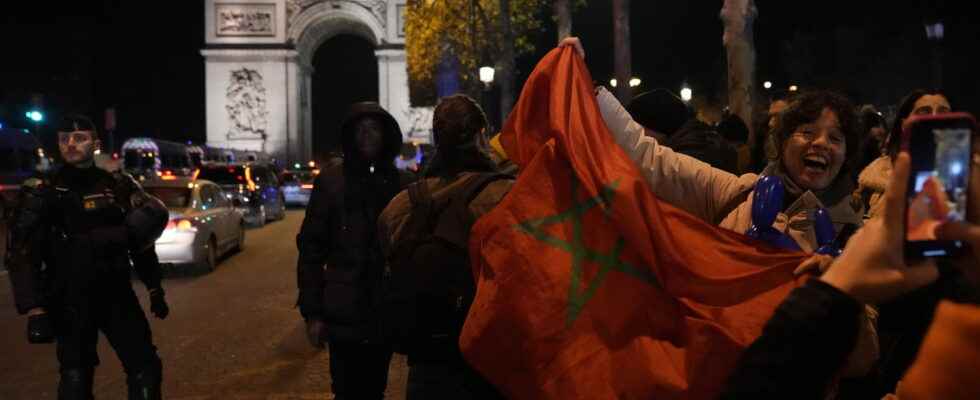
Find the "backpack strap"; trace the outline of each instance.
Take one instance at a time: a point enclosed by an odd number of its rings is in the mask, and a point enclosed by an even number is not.
[[[451,195],[447,208],[444,212],[445,215],[440,217],[434,233],[438,237],[464,249],[468,246],[469,232],[476,219],[470,212],[468,206],[490,183],[502,179],[513,179],[509,175],[498,173],[479,173],[466,178],[466,182]]]

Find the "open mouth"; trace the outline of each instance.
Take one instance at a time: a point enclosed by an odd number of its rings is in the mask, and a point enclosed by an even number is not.
[[[829,162],[826,157],[815,155],[809,155],[804,158],[803,163],[805,167],[813,169],[822,172],[826,172],[829,167]]]

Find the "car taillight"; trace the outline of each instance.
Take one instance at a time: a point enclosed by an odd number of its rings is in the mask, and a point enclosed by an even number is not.
[[[313,185],[311,184],[304,184],[300,186],[302,187],[300,188],[305,189],[313,189]]]
[[[168,230],[173,230],[186,231],[194,229],[194,224],[189,220],[181,219],[179,220],[170,220],[165,228]]]

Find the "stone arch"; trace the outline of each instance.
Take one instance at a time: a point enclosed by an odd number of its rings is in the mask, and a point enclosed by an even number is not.
[[[364,38],[376,47],[381,45],[385,36],[385,28],[378,20],[376,16],[361,6],[347,2],[341,3],[319,3],[308,8],[292,19],[287,34],[289,40],[293,42],[301,60],[306,65],[311,65],[313,56],[318,48],[327,40],[339,34],[351,34]]]

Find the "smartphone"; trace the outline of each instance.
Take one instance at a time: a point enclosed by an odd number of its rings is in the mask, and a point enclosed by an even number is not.
[[[952,257],[958,255],[963,249],[964,244],[959,241],[939,241],[935,233],[944,222],[966,220],[971,166],[972,137],[976,130],[976,122],[972,115],[965,113],[947,113],[938,115],[909,117],[903,125],[903,148],[909,152],[911,157],[911,167],[907,195],[905,222],[905,256],[910,259],[930,257]]]

